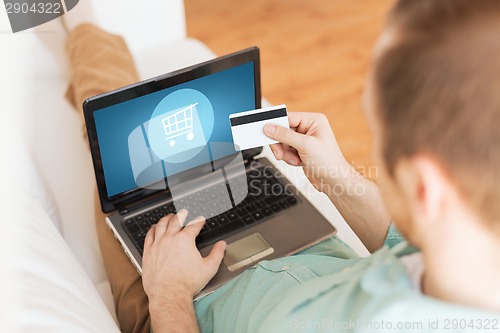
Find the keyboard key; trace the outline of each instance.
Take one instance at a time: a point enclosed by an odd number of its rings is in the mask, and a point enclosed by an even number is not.
[[[141,251],[142,252],[144,248],[144,239],[140,240],[137,242],[137,244],[138,246]]]
[[[225,216],[220,216],[216,218],[217,222],[221,225],[223,225],[229,222],[229,219]]]
[[[257,169],[255,169],[248,172],[247,177],[251,179],[255,179],[259,177],[261,174],[261,170]]]
[[[126,220],[122,223],[126,226],[128,226],[136,224],[136,222],[134,218],[131,218]]]
[[[147,212],[143,215],[147,218],[148,218],[152,217],[152,213],[149,211]]]
[[[236,208],[236,213],[241,217],[242,217],[248,214],[248,212],[243,208],[238,208],[237,210]]]
[[[235,213],[237,212],[231,211],[226,214],[227,217],[230,221],[238,219],[238,215]]]
[[[254,220],[257,221],[258,221],[264,218],[264,217],[263,213],[262,213],[258,211],[254,211],[251,215]]]
[[[285,209],[290,207],[290,203],[289,205],[288,201],[284,200],[282,201],[280,201],[279,204],[282,209]]]
[[[272,204],[270,207],[273,212],[276,213],[282,210],[279,204]]]
[[[264,200],[264,202],[268,205],[272,206],[272,205],[281,198],[273,196],[272,196],[270,197],[266,197]]]
[[[144,219],[137,222],[137,223],[144,231],[144,229],[147,230],[149,229],[151,225],[149,221]]]
[[[138,215],[135,219],[137,221],[139,221],[143,219],[144,217],[142,215]]]
[[[136,241],[138,242],[139,241],[144,239],[147,233],[146,231],[142,230],[137,232],[133,234],[132,233],[132,238]]]
[[[248,203],[249,204],[253,203],[258,200],[256,196],[252,195],[249,195],[246,197],[244,202]]]
[[[195,208],[188,210],[189,215],[188,213],[187,221],[190,221],[202,215],[196,208]],[[203,216],[207,219],[211,217],[209,216]]]
[[[141,229],[137,223],[133,220],[129,220],[125,222],[125,227],[128,231],[131,235],[132,234],[141,230]]]
[[[250,212],[252,212],[258,209],[257,208],[255,205],[251,204],[250,204],[246,206],[245,205],[245,209]]]
[[[257,201],[253,204],[259,209],[261,209],[267,206],[266,205],[263,201]]]
[[[175,213],[175,206],[173,202],[170,203],[165,205],[162,208],[163,212],[164,211],[168,213],[166,214]]]
[[[250,196],[264,192],[263,191],[263,185],[261,182],[257,181],[254,180],[250,185],[249,189],[248,187],[248,192]]]
[[[262,209],[262,211],[263,215],[267,217],[268,216],[269,216],[273,215],[273,211],[268,207],[266,207]]]
[[[161,207],[161,209],[162,211],[168,213],[166,214],[173,213],[175,212],[175,207],[173,203],[168,203],[170,204],[166,204]]]
[[[204,214],[206,218],[212,218],[218,215],[219,212],[218,211],[214,212],[215,211],[210,211]]]
[[[243,220],[246,225],[252,224],[252,223],[256,221],[249,215],[246,215],[242,217]]]
[[[295,197],[291,196],[287,198],[288,203],[293,206],[293,205],[297,204],[297,199]]]
[[[242,228],[246,226],[245,225],[241,220],[236,220],[232,222],[219,227],[215,230],[211,230],[203,234],[200,234],[196,239],[196,243],[199,244],[206,242],[215,238],[219,236]]]
[[[219,225],[214,219],[210,219],[206,222],[210,227],[210,229],[215,229],[219,227]]]

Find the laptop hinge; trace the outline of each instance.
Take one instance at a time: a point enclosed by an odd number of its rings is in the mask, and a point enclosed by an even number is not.
[[[128,208],[121,206],[119,208],[118,206],[118,211],[120,215],[124,215],[128,213],[129,212]]]

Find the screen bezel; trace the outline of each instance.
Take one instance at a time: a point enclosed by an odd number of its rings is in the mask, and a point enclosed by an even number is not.
[[[118,209],[122,210],[131,204],[148,198],[163,192],[169,192],[168,186],[166,190],[153,190],[138,188],[109,197],[106,186],[94,115],[95,111],[168,88],[193,80],[223,71],[246,63],[253,62],[254,72],[254,80],[255,102],[256,109],[261,107],[260,59],[260,53],[258,47],[252,47],[237,52],[162,75],[86,99],[83,103],[83,110],[98,190],[102,211],[108,213]],[[261,147],[242,151],[243,159],[250,159],[261,152]],[[198,169],[202,172],[206,168],[206,164],[187,170],[191,174]]]

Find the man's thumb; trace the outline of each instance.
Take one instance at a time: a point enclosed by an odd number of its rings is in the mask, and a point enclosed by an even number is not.
[[[224,256],[226,247],[227,246],[225,242],[223,241],[218,241],[213,247],[210,252],[208,256],[205,257],[205,260],[215,271],[216,272],[220,265]]]
[[[287,144],[297,149],[301,149],[304,141],[304,135],[298,133],[290,129],[280,126],[271,124],[267,124],[264,128],[264,132],[268,137],[277,141],[281,143]]]

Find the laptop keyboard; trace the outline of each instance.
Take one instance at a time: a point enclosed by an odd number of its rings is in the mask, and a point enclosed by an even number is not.
[[[218,211],[216,205],[221,195],[227,196],[227,186],[220,184],[196,193],[192,196],[187,196],[175,201],[177,206],[186,208],[189,213],[188,220],[200,215],[197,211],[202,211],[204,217],[209,217],[196,240],[196,244],[204,244],[246,227],[263,221],[275,214],[294,206],[298,203],[297,197],[286,188],[270,171],[263,169],[258,169],[247,172],[248,194],[244,200],[235,207],[221,214],[211,217],[210,210]],[[163,217],[171,213],[177,213],[173,202],[156,207],[144,213],[132,217],[124,221],[124,226],[140,252],[143,253],[144,239],[149,229]],[[196,202],[196,207],[190,207],[190,202]]]

